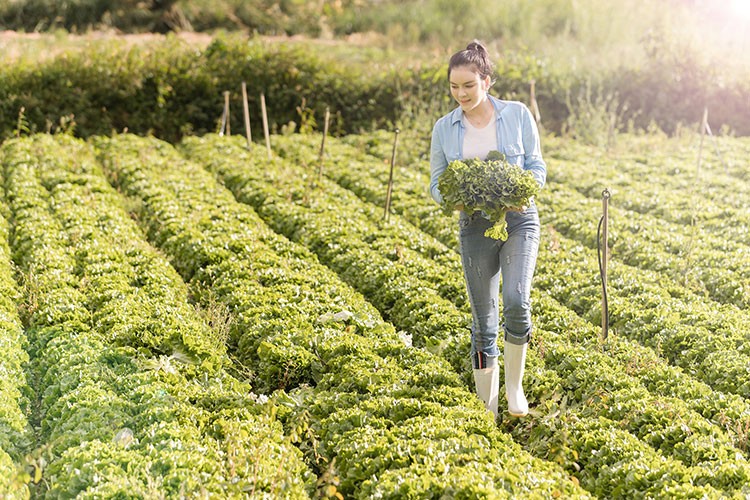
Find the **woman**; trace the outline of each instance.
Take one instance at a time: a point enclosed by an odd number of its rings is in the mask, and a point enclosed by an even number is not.
[[[500,277],[502,275],[505,390],[509,413],[518,417],[528,415],[528,405],[522,385],[527,348],[532,329],[530,307],[530,289],[538,251],[540,228],[536,207],[532,200],[529,207],[519,207],[507,213],[508,237],[505,241],[485,237],[484,233],[492,224],[481,212],[467,213],[459,205],[459,237],[461,258],[472,312],[471,353],[476,390],[490,412],[497,416],[499,385],[498,346]],[[490,151],[497,150],[505,154],[507,160],[531,172],[541,187],[546,181],[546,165],[542,157],[538,130],[530,112],[523,103],[499,100],[487,93],[493,82],[493,68],[486,48],[475,39],[465,49],[454,54],[449,61],[448,74],[451,94],[459,106],[436,122],[432,131],[430,193],[437,203],[443,203],[437,181],[450,161],[477,157],[484,160]]]

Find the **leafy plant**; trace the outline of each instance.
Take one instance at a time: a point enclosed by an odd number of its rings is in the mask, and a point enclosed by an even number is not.
[[[508,237],[505,215],[509,210],[517,210],[529,205],[531,198],[539,192],[539,185],[531,173],[514,164],[510,164],[501,153],[493,150],[483,162],[477,158],[465,160],[453,160],[439,178],[438,186],[443,199],[443,209],[446,214],[451,213],[458,206],[462,206],[464,211],[470,214],[481,210],[494,225],[485,231],[485,236],[505,241]]]

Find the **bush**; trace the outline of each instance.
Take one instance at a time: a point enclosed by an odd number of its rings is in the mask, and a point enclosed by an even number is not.
[[[67,130],[84,137],[126,130],[138,134],[151,134],[174,143],[183,136],[218,131],[223,107],[223,91],[230,90],[231,120],[235,133],[243,131],[241,83],[247,81],[252,133],[257,141],[262,135],[260,95],[264,93],[272,132],[320,128],[326,107],[331,109],[330,133],[339,135],[395,126],[413,128],[428,136],[435,119],[455,106],[448,94],[445,62],[415,62],[410,68],[395,58],[377,66],[362,57],[322,58],[316,45],[262,42],[241,35],[217,36],[204,50],[173,36],[151,43],[129,47],[114,39],[83,49],[63,51],[58,57],[42,61],[22,60],[0,67],[0,139],[29,132]],[[711,126],[718,131],[724,125],[739,135],[750,134],[750,103],[744,98],[750,90],[747,83],[716,85],[716,75],[708,66],[688,65],[679,58],[659,59],[641,69],[620,69],[596,77],[551,69],[545,62],[522,51],[508,52],[497,59],[497,81],[492,92],[502,98],[529,102],[529,83],[535,80],[543,128],[554,133],[566,132],[578,137],[600,137],[591,118],[615,119],[615,129],[601,133],[609,135],[630,124],[643,129],[653,123],[669,133],[683,124],[699,122],[704,105],[709,107]],[[597,96],[590,96],[591,80],[597,81]]]

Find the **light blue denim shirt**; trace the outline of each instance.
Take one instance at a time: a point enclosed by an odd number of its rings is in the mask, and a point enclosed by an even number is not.
[[[529,109],[521,102],[500,100],[492,96],[488,96],[495,109],[497,137],[497,142],[500,152],[504,153],[508,162],[517,165],[532,172],[540,187],[544,186],[546,179],[546,165],[542,156],[538,129]],[[442,117],[435,123],[432,133],[430,162],[431,170],[430,192],[433,198],[438,204],[442,203],[442,197],[438,188],[438,179],[451,161],[463,159],[463,147],[465,127],[462,121],[463,111],[458,107],[451,112]]]

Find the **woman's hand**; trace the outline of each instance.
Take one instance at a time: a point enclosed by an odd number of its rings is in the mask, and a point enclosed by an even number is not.
[[[506,210],[508,211],[515,212],[522,212],[526,211],[528,207],[526,206],[522,206],[520,207],[510,207]]]
[[[463,211],[465,207],[464,206],[463,204],[456,204],[454,207],[454,209],[459,211]]]

